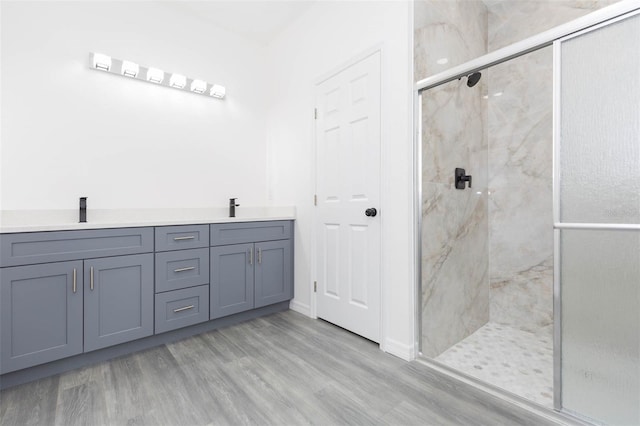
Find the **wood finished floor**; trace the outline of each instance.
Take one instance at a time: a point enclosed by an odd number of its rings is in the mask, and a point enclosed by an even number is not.
[[[464,384],[448,378],[416,362],[408,363],[384,353],[373,343],[320,320],[313,320],[291,311],[287,311],[207,333],[177,342],[9,389],[0,393],[0,425],[236,425],[247,424],[298,425],[543,425],[552,423]]]

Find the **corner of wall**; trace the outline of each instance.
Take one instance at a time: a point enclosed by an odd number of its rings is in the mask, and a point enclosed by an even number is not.
[[[299,313],[308,317],[312,318],[310,305],[301,302],[297,300],[293,299],[290,303],[290,308],[291,310]]]
[[[381,349],[386,353],[393,355],[406,361],[411,361],[415,359],[417,355],[416,348],[416,344],[405,344],[392,339],[387,338],[381,345]]]

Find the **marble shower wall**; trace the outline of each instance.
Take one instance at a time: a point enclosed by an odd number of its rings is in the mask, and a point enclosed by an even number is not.
[[[551,46],[487,69],[488,89],[488,127],[490,148],[489,165],[489,209],[490,303],[491,321],[534,332],[552,324],[553,268],[552,172],[552,69],[549,65],[552,53]]]
[[[487,69],[488,101],[489,175],[489,239],[490,315],[491,321],[534,332],[553,324],[553,233],[552,210],[552,116],[553,107],[552,88],[553,55],[551,46]],[[488,50],[493,51],[581,16],[615,2],[611,0],[567,1],[554,0],[520,1],[484,0],[488,10]]]
[[[448,0],[415,0],[414,5],[414,77],[417,81],[465,62],[487,53],[488,20],[487,9],[481,1],[477,0],[468,1]]]
[[[552,263],[553,257],[551,164],[552,154],[552,52],[546,48],[483,71],[481,82],[473,88],[467,88],[464,80],[451,82],[423,93],[423,125],[422,291],[422,351],[425,356],[435,357],[491,320],[529,331],[552,325]],[[618,0],[415,0],[414,64],[416,81],[589,13]],[[473,176],[473,190],[453,190],[453,169],[462,166]]]
[[[537,34],[585,15],[600,8],[616,3],[621,0],[482,0],[488,9],[489,51],[493,51]]]
[[[423,190],[422,281],[422,353],[429,357],[435,357],[474,332],[489,320],[487,169],[486,109],[483,105],[483,81],[470,89],[465,80],[454,81],[428,91],[423,94],[422,186]],[[447,1],[422,1],[415,4],[425,11],[415,32],[416,50],[416,78],[422,78],[486,53],[487,37],[487,18],[485,5],[478,2],[462,3]],[[473,177],[473,188],[462,191],[453,188],[455,167],[464,167]]]

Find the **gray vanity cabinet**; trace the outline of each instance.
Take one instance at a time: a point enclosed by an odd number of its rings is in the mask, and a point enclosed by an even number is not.
[[[293,294],[293,221],[283,220],[129,228],[11,233],[0,234],[0,374],[3,378],[30,377],[34,366],[49,363],[53,369],[62,371],[77,358],[83,362],[163,340],[160,334],[196,325],[191,332],[217,326],[217,322],[203,323],[242,312],[238,319],[285,309]]]
[[[134,340],[153,334],[153,254],[123,256],[2,268],[0,294],[0,356],[0,374],[48,362],[81,353]]]
[[[84,352],[91,351],[153,335],[154,319],[154,267],[153,254],[141,254],[139,255],[123,256],[86,260],[84,264]]]
[[[83,261],[69,261],[36,265],[11,267],[0,270],[0,370],[2,374],[81,353],[83,348]]]
[[[139,228],[61,231],[3,234],[0,240],[0,374],[14,371],[151,335],[153,330],[153,227]]]
[[[212,319],[289,300],[293,297],[293,260],[292,221],[270,221],[268,222],[254,222],[215,224],[211,225],[210,274],[210,318]]]

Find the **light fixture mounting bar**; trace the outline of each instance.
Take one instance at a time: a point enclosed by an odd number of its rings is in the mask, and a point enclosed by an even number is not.
[[[199,95],[203,95],[210,98],[223,99],[226,95],[226,89],[222,86],[218,84],[212,84],[200,79],[193,79],[177,73],[167,72],[155,67],[146,67],[131,61],[113,58],[103,54],[91,52],[89,55],[89,65],[90,69],[117,75],[128,78],[178,90]]]

